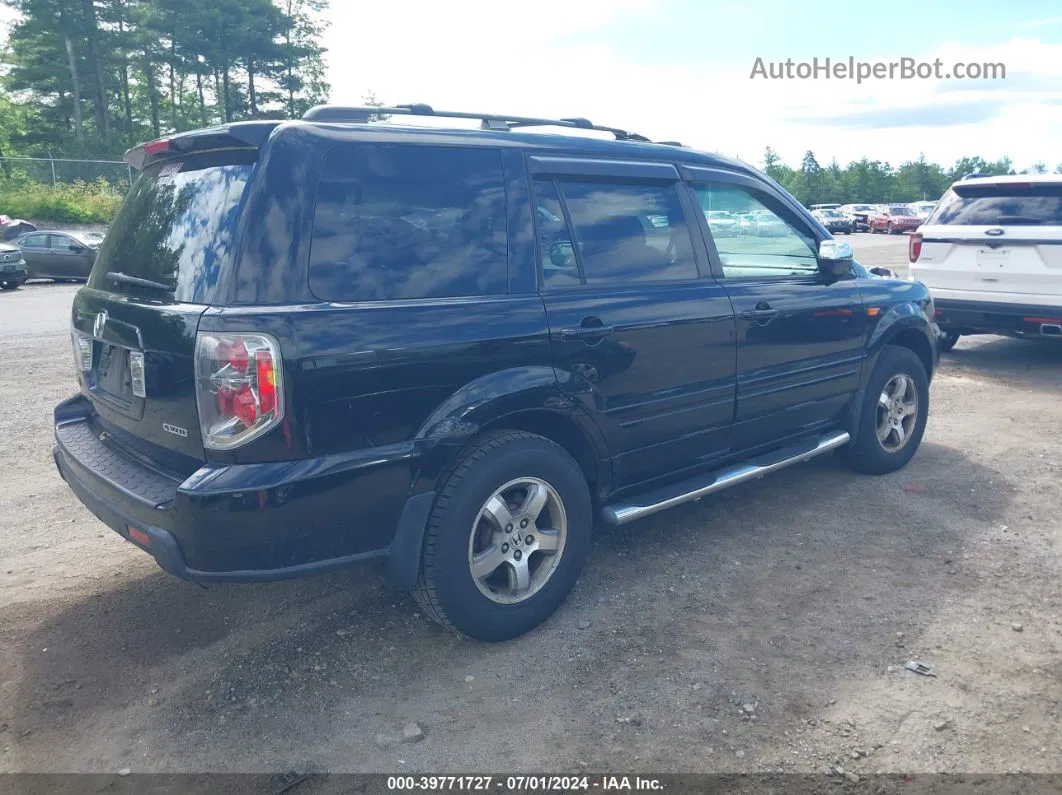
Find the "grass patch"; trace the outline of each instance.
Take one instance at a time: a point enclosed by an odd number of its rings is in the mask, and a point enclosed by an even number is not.
[[[53,185],[30,181],[22,182],[10,182],[0,181],[0,213],[16,218],[73,223],[110,223],[116,213],[124,195],[124,191],[103,180],[92,182],[79,182]]]

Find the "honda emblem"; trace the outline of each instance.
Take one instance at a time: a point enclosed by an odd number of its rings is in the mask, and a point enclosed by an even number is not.
[[[97,314],[93,326],[93,336],[100,339],[108,319],[108,313],[104,310]]]

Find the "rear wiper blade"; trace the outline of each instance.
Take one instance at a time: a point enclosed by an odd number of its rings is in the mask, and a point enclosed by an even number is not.
[[[107,278],[114,282],[162,290],[169,292],[173,289],[171,286],[159,282],[130,275],[120,272],[107,273]]]

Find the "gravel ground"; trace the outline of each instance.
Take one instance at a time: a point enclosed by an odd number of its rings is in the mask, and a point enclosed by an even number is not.
[[[0,771],[274,772],[291,768],[376,772],[644,770],[667,772],[799,771],[804,772],[1062,772],[1062,592],[1059,588],[1062,527],[1062,347],[990,337],[961,340],[934,380],[929,428],[921,451],[904,471],[885,477],[855,476],[829,456],[620,529],[598,528],[588,569],[566,605],[541,629],[505,645],[484,645],[457,639],[426,621],[408,595],[390,590],[372,568],[279,584],[201,588],[168,576],[84,510],[60,480],[50,459],[50,408],[73,390],[66,312],[76,287],[40,283],[0,296],[0,468]],[[855,235],[856,254],[867,264],[899,264],[905,239]],[[903,669],[906,660],[924,661],[936,675],[928,678]],[[418,742],[394,741],[414,721],[426,736]]]

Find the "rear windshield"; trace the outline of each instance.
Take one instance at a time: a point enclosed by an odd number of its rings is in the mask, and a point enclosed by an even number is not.
[[[943,197],[927,223],[941,225],[1006,225],[1057,226],[1062,225],[1062,184],[1018,185],[997,185],[955,186]]]
[[[149,166],[135,182],[107,234],[90,276],[89,285],[97,289],[189,303],[216,303],[219,277],[231,263],[236,219],[240,202],[253,167],[255,152],[214,152]],[[132,283],[120,275],[157,283],[165,288]]]

